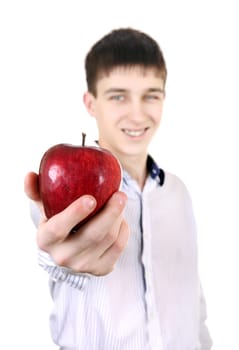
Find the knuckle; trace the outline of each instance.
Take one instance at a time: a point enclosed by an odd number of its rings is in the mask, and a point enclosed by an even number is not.
[[[57,243],[55,242],[61,242],[65,237],[65,235],[54,222],[49,220],[47,223],[44,223],[39,226],[36,237],[37,246],[41,249],[47,251],[53,245]],[[46,227],[47,224],[47,229]]]
[[[61,250],[57,250],[55,251],[51,254],[53,259],[55,263],[59,266],[71,267],[70,264],[70,258],[66,252],[62,253],[64,252]]]
[[[54,220],[49,220],[48,223],[48,234],[52,241],[58,241],[62,240],[62,236],[63,236],[62,232],[59,228],[59,227],[55,222]]]
[[[107,263],[107,264],[99,259],[94,259],[96,260],[92,261],[93,260],[86,257],[85,258],[79,259],[77,260],[76,264],[72,266],[73,270],[78,272],[81,273],[89,273],[95,276],[103,276],[108,274],[113,271],[114,265]]]
[[[109,211],[109,214],[112,219],[113,217],[113,220],[116,220],[121,214],[121,209],[117,206],[112,206]]]
[[[120,254],[121,254],[125,247],[125,242],[121,240],[117,240],[114,244],[114,247],[113,248],[115,253],[119,255]]]
[[[42,238],[42,236],[38,233],[37,232],[36,241],[38,248],[44,251],[47,251],[47,247],[48,248],[46,243],[45,242]]]
[[[77,261],[75,266],[72,268],[76,271],[80,273],[92,273],[92,262],[89,261],[89,259],[78,259],[78,261]]]
[[[90,274],[94,272],[94,267],[96,266],[97,268],[97,264],[93,258],[92,260],[92,256],[84,255],[78,255],[78,256],[74,258],[74,262],[73,260],[71,266],[72,270],[73,270],[78,273],[90,273]]]
[[[113,244],[117,238],[117,232],[113,230],[111,230],[104,236],[103,240],[106,245],[109,246]]]
[[[88,239],[90,243],[91,244],[93,245],[98,244],[104,240],[106,234],[105,233],[103,230],[94,228],[95,229],[90,230],[88,234]]]
[[[89,234],[88,238],[91,245],[98,245],[104,243],[104,245],[109,246],[113,244],[117,238],[118,233],[117,230],[113,230],[113,229],[106,232],[104,231],[106,230],[92,230]]]
[[[112,266],[105,266],[95,267],[97,268],[93,269],[92,274],[94,274],[96,276],[103,276],[107,275],[113,271],[114,267],[114,265]]]

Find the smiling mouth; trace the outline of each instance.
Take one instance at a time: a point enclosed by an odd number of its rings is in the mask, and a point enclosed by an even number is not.
[[[139,137],[143,135],[148,129],[149,128],[145,128],[143,129],[136,130],[128,129],[122,129],[123,132],[127,135],[133,137]]]

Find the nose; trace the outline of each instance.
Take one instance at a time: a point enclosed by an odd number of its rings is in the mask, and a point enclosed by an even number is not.
[[[144,121],[146,117],[145,116],[145,112],[143,104],[141,101],[131,101],[130,107],[128,115],[129,119],[133,122],[137,124],[143,123],[141,122]]]

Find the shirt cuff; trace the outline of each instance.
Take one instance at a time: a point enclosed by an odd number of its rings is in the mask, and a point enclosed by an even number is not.
[[[72,270],[72,269],[65,267],[57,265],[54,261],[49,254],[44,251],[39,249],[38,252],[38,263],[49,275],[51,279],[55,282],[65,282],[70,285],[70,286],[79,290],[82,290],[85,286],[89,279],[91,275],[86,273],[77,273]]]

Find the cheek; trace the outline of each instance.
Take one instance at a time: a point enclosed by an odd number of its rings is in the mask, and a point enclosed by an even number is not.
[[[102,109],[102,120],[103,120],[108,124],[113,125],[119,122],[123,119],[125,115],[127,115],[125,108],[117,106],[117,107],[112,106],[107,108],[106,107],[103,111]]]
[[[162,115],[162,110],[163,110],[162,106],[157,106],[157,107],[152,109],[150,114],[153,121],[158,124],[159,123],[160,123]]]

